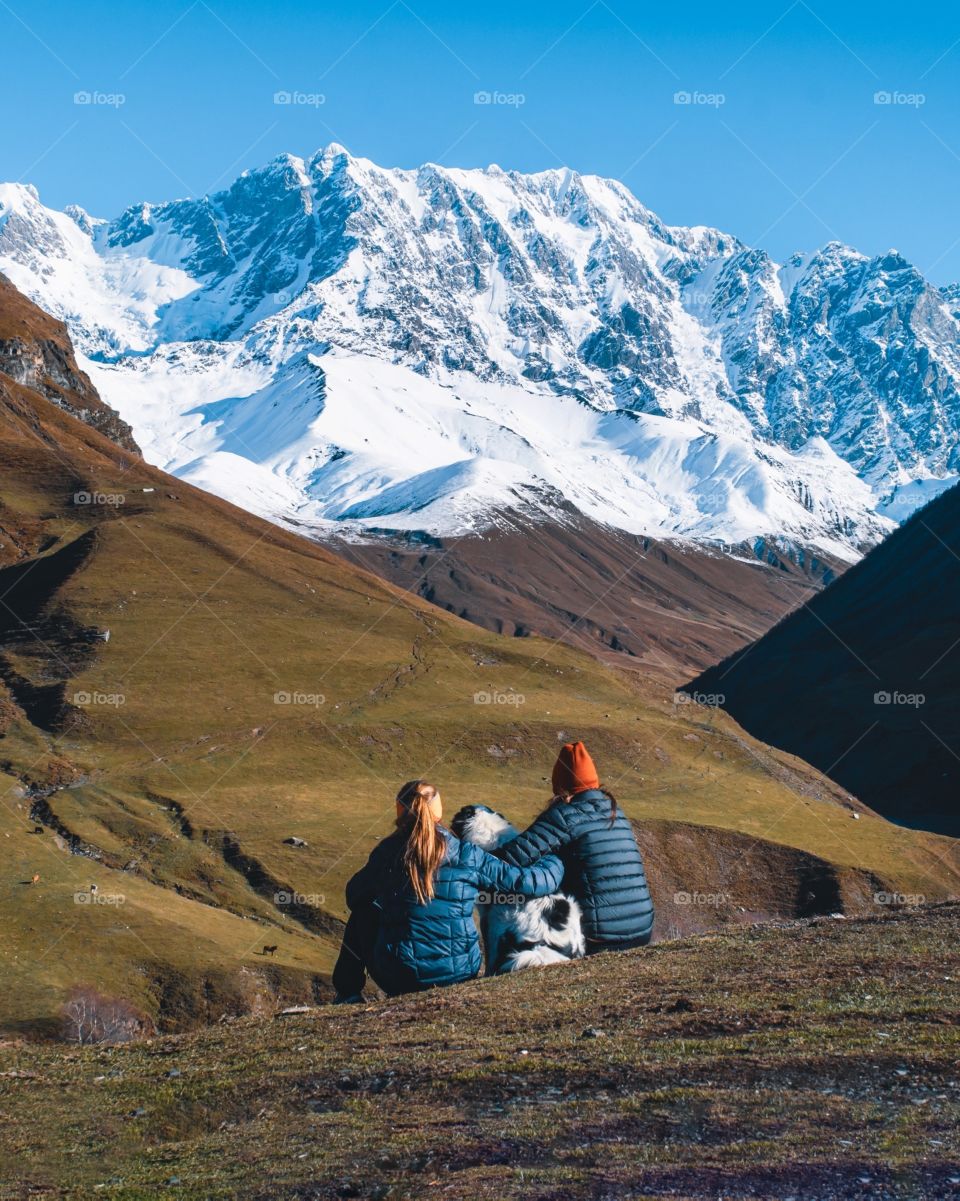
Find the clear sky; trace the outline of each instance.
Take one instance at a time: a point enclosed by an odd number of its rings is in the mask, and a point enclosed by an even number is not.
[[[202,0],[145,4],[137,0],[0,0],[0,96],[5,117],[0,145],[0,179],[34,183],[49,206],[77,202],[97,216],[114,216],[133,201],[203,194],[285,150],[306,156],[332,140],[385,166],[496,164],[525,171],[563,165],[622,179],[643,202],[672,224],[713,224],[778,257],[837,238],[873,254],[895,246],[938,283],[960,279],[960,93],[960,5],[778,0],[638,4],[629,0],[438,2],[434,0],[271,0]],[[276,104],[277,92],[293,93],[295,103]],[[95,102],[76,104],[75,93],[88,93]]]

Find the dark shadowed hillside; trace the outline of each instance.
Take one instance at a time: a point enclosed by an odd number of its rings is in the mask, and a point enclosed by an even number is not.
[[[723,695],[726,710],[757,737],[800,756],[830,775],[878,812],[907,825],[960,836],[960,489],[952,488],[914,516],[855,567],[751,646],[701,675],[690,688]]]

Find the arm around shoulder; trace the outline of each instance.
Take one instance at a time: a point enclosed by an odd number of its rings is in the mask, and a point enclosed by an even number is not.
[[[499,859],[475,847],[480,857],[478,875],[480,884],[491,891],[529,897],[540,897],[549,895],[559,889],[564,874],[563,864],[554,854],[541,857],[531,866],[519,867]]]
[[[498,849],[498,857],[513,866],[525,867],[536,863],[542,856],[554,853],[571,840],[571,836],[566,823],[562,803],[557,803],[539,816],[525,832]]]

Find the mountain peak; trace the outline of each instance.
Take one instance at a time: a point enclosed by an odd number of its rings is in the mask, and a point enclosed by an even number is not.
[[[148,457],[257,512],[325,527],[418,529],[444,535],[488,528],[497,513],[530,504],[539,515],[562,519],[559,495],[586,516],[630,533],[741,544],[775,535],[849,561],[893,527],[884,505],[910,506],[914,480],[948,480],[960,473],[960,358],[955,323],[942,303],[924,304],[906,321],[904,301],[920,295],[911,276],[864,266],[868,258],[837,240],[780,268],[766,252],[709,227],[668,227],[620,182],[562,167],[531,175],[488,167],[382,168],[332,141],[307,160],[284,153],[208,200],[133,207],[102,236],[83,237],[83,217],[50,212],[29,198],[31,210],[0,224],[0,270],[68,323],[82,351],[110,365],[95,378],[102,392],[132,423]],[[596,468],[588,482],[581,471],[585,446]]]
[[[903,256],[897,248],[890,248],[884,253],[877,256],[875,261],[880,269],[886,271],[901,271],[906,270],[920,274],[911,262]]]
[[[33,184],[15,183],[0,183],[0,213],[4,210],[21,210],[25,208],[32,208],[40,202],[39,190]]]
[[[338,142],[333,141],[315,151],[309,161],[311,165],[316,164],[327,165],[344,162],[349,163],[354,161],[354,157],[345,146]]]
[[[283,170],[292,168],[299,173],[303,174],[305,170],[305,159],[290,152],[282,152],[274,157],[263,169],[268,170],[278,169]]]
[[[839,239],[831,239],[825,243],[815,252],[813,257],[826,260],[849,259],[863,260],[868,257],[853,248]]]

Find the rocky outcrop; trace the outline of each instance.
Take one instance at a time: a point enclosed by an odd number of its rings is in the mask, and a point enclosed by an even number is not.
[[[77,365],[66,327],[35,306],[18,292],[4,276],[0,276],[0,372],[19,385],[32,389],[103,434],[125,450],[140,453],[131,428],[115,411],[102,401],[88,376]]]

